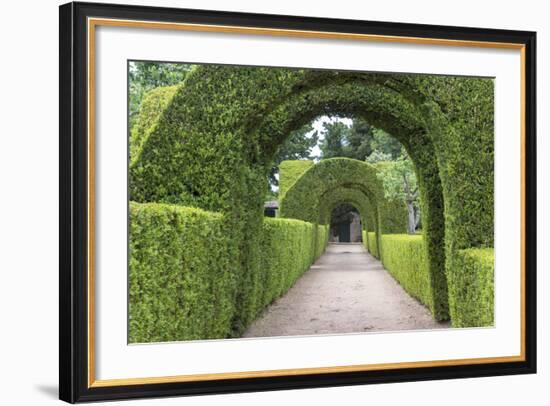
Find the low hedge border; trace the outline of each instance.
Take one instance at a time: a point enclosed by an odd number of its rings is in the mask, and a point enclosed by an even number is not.
[[[384,266],[388,271],[410,295],[414,297],[424,304],[434,313],[433,297],[431,286],[429,268],[424,241],[422,235],[394,234],[381,235],[382,253],[382,261]]]
[[[154,203],[141,204],[130,202],[129,256],[129,343],[188,340],[224,337],[229,330],[234,308],[234,298],[237,286],[232,270],[235,265],[231,254],[229,237],[225,231],[222,215],[197,209],[180,206]]]
[[[361,231],[362,238],[362,242],[364,246],[367,250],[368,252],[368,243],[367,230],[366,232],[363,228]]]
[[[380,257],[378,248],[378,244],[377,237],[375,232],[368,232],[366,233],[367,239],[366,238],[367,243],[366,245],[370,254],[379,259]]]
[[[257,297],[262,299],[256,305],[256,315],[260,312],[274,300],[286,293],[319,256],[323,253],[328,235],[325,226],[319,226],[298,220],[277,218],[264,218],[261,246],[263,250],[259,288],[262,291],[257,293]]]
[[[448,268],[447,275],[449,290],[449,305],[453,327],[478,327],[494,325],[494,248],[472,248],[458,251],[452,262],[452,266]]]
[[[235,260],[235,248],[226,229],[227,224],[221,214],[183,206],[153,203],[140,203],[130,202],[129,270],[129,343],[225,338],[237,331],[232,324],[236,319],[237,297],[244,288],[239,287],[237,272],[240,268]],[[253,292],[248,292],[254,299],[254,314],[258,314],[275,299],[283,295],[324,251],[328,237],[328,227],[291,219],[264,218],[261,236],[262,258]]]

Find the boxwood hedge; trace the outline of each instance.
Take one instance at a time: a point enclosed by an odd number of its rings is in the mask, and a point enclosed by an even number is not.
[[[434,313],[433,300],[433,295],[431,291],[431,287],[429,269],[424,242],[422,235],[394,234],[388,234],[381,237],[382,249],[382,261],[384,266],[409,294],[417,299],[427,306]]]
[[[153,203],[141,204],[132,202],[130,206],[129,287],[129,339],[130,343],[188,340],[231,337],[243,330],[242,326],[236,327],[232,324],[243,319],[235,316],[239,310],[237,298],[246,288],[252,315],[256,316],[276,298],[285,293],[323,252],[328,238],[327,227],[296,220],[266,218],[263,224],[260,244],[262,248],[259,271],[255,276],[253,286],[241,286],[234,271],[235,255],[223,215],[198,209],[174,205]]]
[[[311,166],[296,180],[280,200],[280,215],[284,217],[301,219],[305,221],[326,223],[330,219],[326,217],[326,206],[331,210],[330,203],[333,198],[336,202],[343,200],[334,195],[335,190],[343,191],[354,190],[367,197],[366,201],[377,215],[375,229],[384,232],[403,232],[406,228],[406,209],[404,203],[398,202],[392,202],[385,198],[381,182],[378,178],[375,166],[365,162],[347,158],[332,158],[323,160],[316,164]],[[359,200],[356,204],[363,204]],[[285,175],[281,173],[281,178]]]
[[[370,198],[360,190],[353,188],[343,186],[332,189],[326,192],[321,199],[319,221],[322,224],[330,224],[333,209],[345,203],[351,204],[360,214],[363,229],[374,230],[377,217],[377,211]]]
[[[449,301],[452,323],[453,327],[469,327],[490,326],[494,325],[494,248],[473,248],[472,249],[460,250],[457,254],[452,267],[448,272],[449,286]]]
[[[313,165],[314,165],[314,162],[309,160],[285,160],[279,164],[279,188],[278,195],[280,199],[283,198],[287,191],[303,173]]]
[[[368,250],[370,254],[377,258],[380,258],[380,254],[378,248],[378,240],[377,236],[375,232],[370,232],[370,231],[366,233],[367,240],[366,238],[367,243],[366,245]]]
[[[259,300],[256,307],[256,313],[260,312],[275,299],[284,294],[324,251],[327,239],[327,226],[317,226],[313,224],[291,219],[265,218],[261,245],[263,250],[261,280],[259,286]]]
[[[139,204],[131,202],[130,207],[129,252],[129,342],[154,342],[226,337],[228,333],[235,308],[234,298],[237,287],[235,275],[231,272],[234,261],[228,234],[224,230],[223,215],[196,209],[164,204]]]

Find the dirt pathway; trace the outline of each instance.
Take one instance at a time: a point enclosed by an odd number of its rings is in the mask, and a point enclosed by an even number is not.
[[[448,328],[450,324],[436,322],[427,308],[408,295],[383,267],[380,261],[369,254],[361,244],[329,244],[326,252],[297,282],[284,296],[278,299],[264,311],[245,333],[243,337],[257,337],[345,333],[376,331]]]

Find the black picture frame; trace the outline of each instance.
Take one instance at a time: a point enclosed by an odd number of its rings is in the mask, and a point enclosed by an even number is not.
[[[60,184],[59,225],[60,232],[59,271],[59,371],[59,398],[68,402],[77,402],[135,398],[258,391],[443,379],[536,373],[536,32],[363,21],[181,9],[73,2],[60,6],[60,32],[59,36],[60,62],[60,99],[59,112],[60,134],[59,180]],[[524,361],[412,368],[356,372],[346,372],[165,383],[157,383],[103,387],[90,387],[88,377],[88,299],[89,288],[86,273],[88,258],[88,233],[87,212],[89,199],[87,185],[87,99],[87,17],[96,17],[150,21],[303,30],[455,40],[522,44],[525,51],[525,208],[523,221],[525,229],[525,253],[524,258],[525,276]]]

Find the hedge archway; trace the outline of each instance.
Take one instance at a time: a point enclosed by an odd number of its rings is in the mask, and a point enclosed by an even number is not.
[[[342,204],[348,203],[354,206],[361,216],[362,226],[364,230],[374,231],[376,227],[377,212],[369,197],[359,189],[347,187],[339,187],[330,190],[323,195],[321,199],[319,222],[321,224],[329,224],[331,215],[333,209]]]
[[[290,132],[311,121],[319,115],[359,116],[376,127],[384,130],[400,141],[407,151],[413,161],[418,181],[426,249],[429,260],[431,289],[437,297],[434,301],[434,313],[439,320],[448,319],[448,301],[447,282],[445,272],[445,226],[443,196],[436,151],[422,120],[422,113],[410,99],[398,93],[392,88],[381,85],[378,81],[368,82],[356,80],[351,82],[342,81],[320,87],[314,87],[297,95],[280,104],[264,121],[257,131],[261,134],[270,134],[264,149],[267,155],[264,159],[269,161],[279,140],[284,140]],[[293,179],[307,169],[307,165],[294,173]],[[283,194],[293,181],[284,183]]]
[[[329,204],[331,197],[335,195],[338,190],[347,189],[346,193],[339,198],[350,198],[350,190],[360,193],[368,199],[363,203],[356,201],[364,211],[365,205],[369,203],[374,212],[375,224],[375,230],[378,236],[384,233],[401,233],[406,231],[406,210],[404,204],[389,201],[385,198],[381,183],[377,176],[377,170],[373,165],[353,159],[343,158],[334,158],[321,161],[304,172],[287,191],[280,203],[280,217],[294,218],[314,223],[323,222],[322,214],[326,215],[326,209],[322,205]],[[284,178],[284,171],[280,176]],[[359,197],[356,193],[354,197]]]

